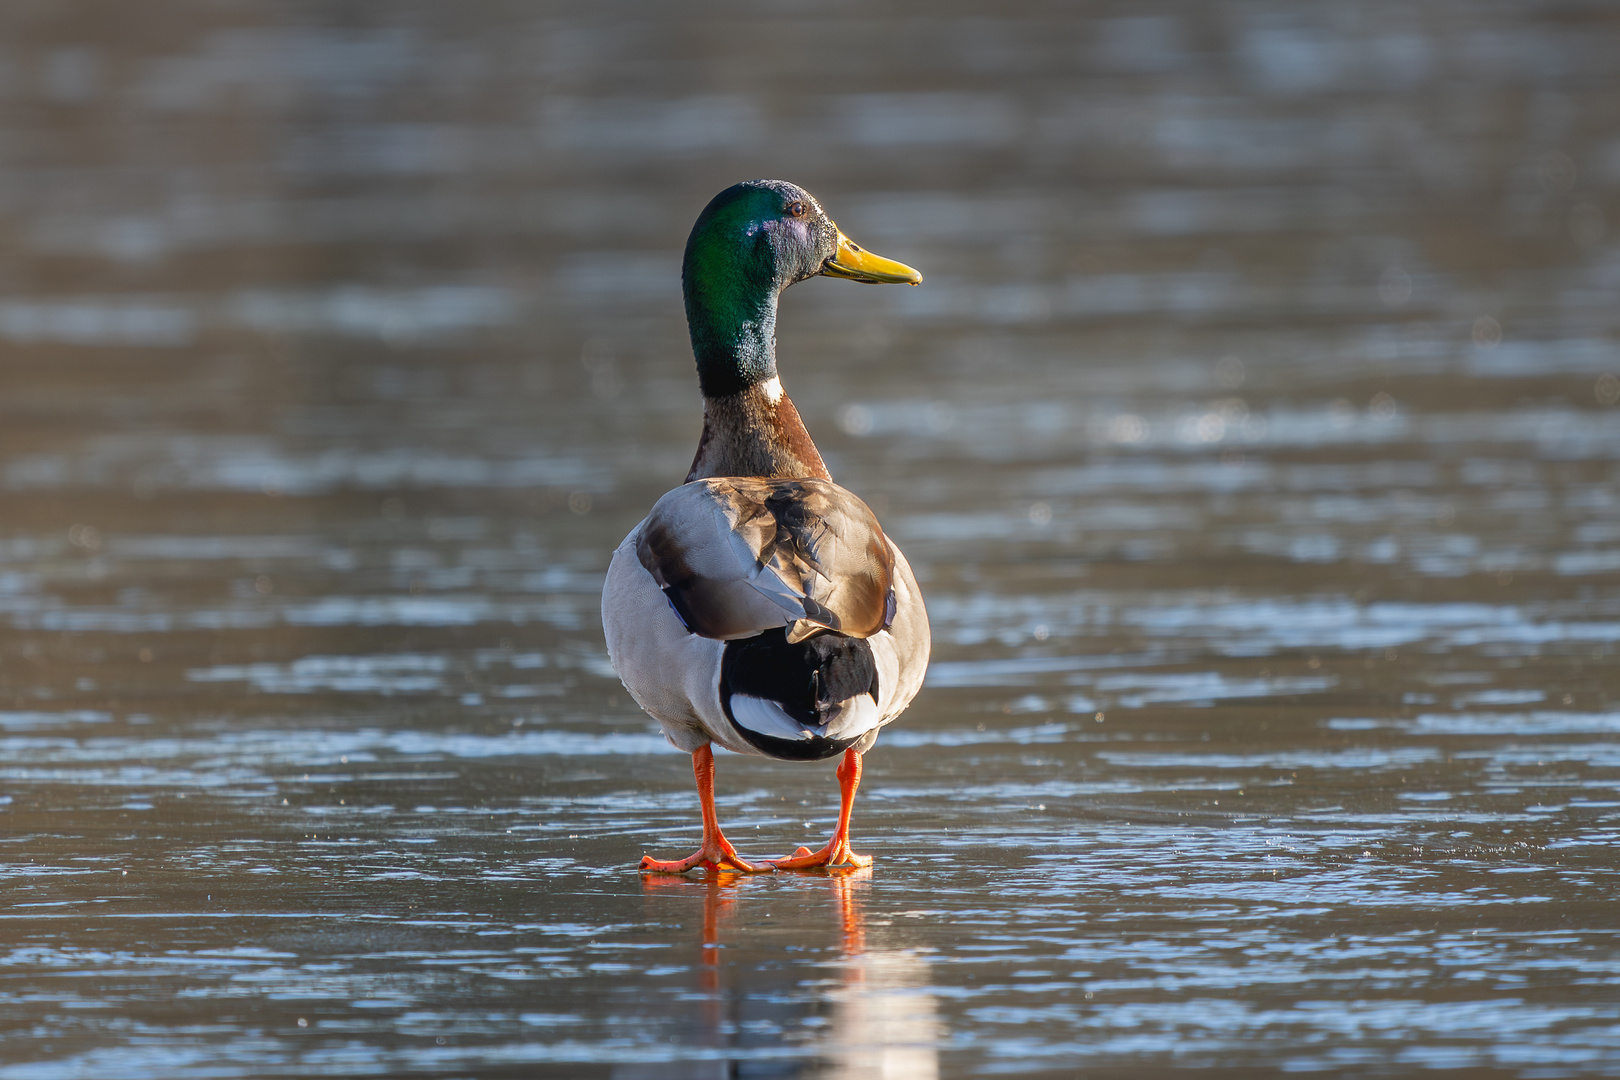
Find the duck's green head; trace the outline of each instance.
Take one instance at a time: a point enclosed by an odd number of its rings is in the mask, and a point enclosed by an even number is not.
[[[776,306],[779,293],[789,285],[820,274],[869,283],[921,283],[921,275],[910,267],[869,253],[843,235],[812,195],[794,184],[778,180],[755,180],[734,185],[717,195],[701,213],[686,244],[683,266],[685,305],[703,393],[710,398],[730,395],[776,376],[774,355]]]

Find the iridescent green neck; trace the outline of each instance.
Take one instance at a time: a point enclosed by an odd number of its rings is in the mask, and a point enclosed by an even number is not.
[[[763,219],[772,207],[765,199],[726,197],[738,189],[731,189],[715,199],[699,218],[687,242],[683,263],[683,286],[689,330],[704,397],[728,397],[776,376],[775,341],[777,299],[785,283],[778,281],[777,257]]]

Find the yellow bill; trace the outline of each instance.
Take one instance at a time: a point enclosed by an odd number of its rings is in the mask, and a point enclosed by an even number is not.
[[[847,238],[840,230],[838,236],[838,246],[835,255],[825,263],[821,274],[848,279],[864,283],[904,283],[914,285],[920,284],[923,279],[918,271],[904,264],[879,256],[864,249]]]

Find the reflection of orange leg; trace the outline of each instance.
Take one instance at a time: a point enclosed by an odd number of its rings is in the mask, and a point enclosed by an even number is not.
[[[698,986],[705,994],[704,1014],[709,1030],[716,1030],[723,1020],[720,1009],[722,931],[738,903],[741,893],[739,885],[747,876],[730,869],[721,869],[696,882],[687,877],[670,874],[646,873],[640,877],[643,894],[648,897],[691,898],[700,894],[695,890],[702,890],[703,909]]]
[[[712,748],[706,744],[693,753],[693,769],[700,800],[703,824],[703,840],[699,850],[685,859],[674,861],[659,861],[649,855],[643,857],[639,869],[644,872],[683,873],[700,865],[716,871],[727,868],[743,872],[769,871],[774,868],[768,864],[753,865],[742,859],[719,829],[713,791],[714,763]]]
[[[849,847],[849,825],[855,794],[859,784],[862,768],[862,754],[851,747],[846,752],[836,774],[840,782],[841,792],[841,808],[838,824],[828,844],[817,853],[802,846],[789,857],[772,861],[776,869],[795,869],[815,867],[849,866],[864,867],[872,865],[872,858],[854,853]]]
[[[829,877],[833,885],[834,895],[838,898],[844,939],[843,952],[846,957],[857,957],[865,952],[864,918],[855,888],[857,882],[865,883],[870,880],[873,871],[869,868],[840,868],[829,872]]]
[[[700,987],[710,996],[709,1005],[718,1005],[718,1000],[714,996],[720,991],[720,938],[719,921],[722,913],[728,913],[737,901],[735,892],[738,876],[733,872],[719,871],[708,877],[704,906],[703,945],[701,954]],[[716,1028],[721,1022],[721,1016],[716,1012],[710,1018],[710,1028]]]

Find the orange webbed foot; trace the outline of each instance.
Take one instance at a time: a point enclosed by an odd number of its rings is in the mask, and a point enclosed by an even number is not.
[[[752,864],[742,858],[720,830],[714,803],[713,786],[714,768],[712,748],[705,744],[692,754],[694,776],[699,796],[704,828],[702,846],[693,855],[681,860],[663,861],[644,854],[639,867],[640,872],[681,874],[700,866],[719,872],[759,873],[772,871],[774,867],[767,862]]]
[[[700,849],[685,859],[670,861],[658,860],[649,855],[643,855],[639,869],[642,873],[658,873],[681,874],[698,867],[703,867],[716,872],[730,871],[744,873],[770,872],[776,868],[769,862],[751,863],[741,857],[727,840],[722,836],[717,844],[706,841]]]
[[[775,866],[769,862],[763,861],[756,865],[739,858],[722,857],[717,859],[709,853],[701,850],[683,860],[665,861],[655,859],[650,855],[643,855],[638,872],[654,873],[682,874],[700,866],[718,872],[757,873],[774,871]]]
[[[873,863],[872,857],[855,853],[850,849],[847,839],[831,841],[819,851],[813,852],[807,847],[801,846],[790,856],[769,861],[772,868],[778,870],[848,867],[859,868],[870,867]]]
[[[860,868],[871,867],[873,858],[852,852],[849,843],[849,826],[854,797],[859,784],[862,770],[861,753],[850,747],[836,773],[841,787],[841,802],[839,819],[832,837],[824,848],[815,852],[802,845],[790,856],[770,861],[774,869],[785,870],[846,867]]]

